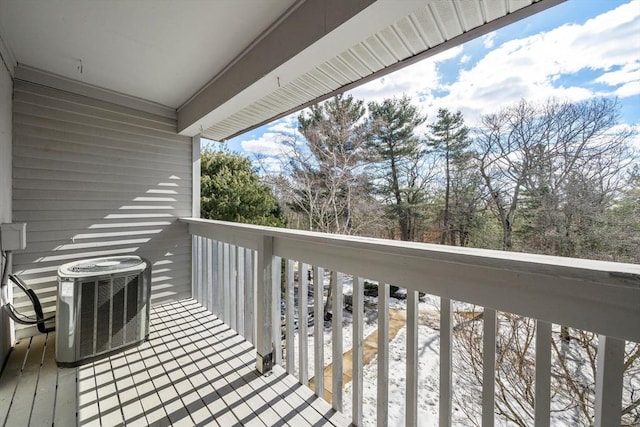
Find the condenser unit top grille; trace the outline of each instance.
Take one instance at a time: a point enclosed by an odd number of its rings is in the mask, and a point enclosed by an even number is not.
[[[146,266],[146,262],[138,256],[114,256],[112,257],[95,258],[68,263],[60,267],[59,274],[62,277],[80,277],[98,275],[121,273],[142,271]]]

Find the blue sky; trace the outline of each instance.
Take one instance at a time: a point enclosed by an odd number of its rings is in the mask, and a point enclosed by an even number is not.
[[[533,16],[349,91],[354,97],[368,101],[409,94],[431,122],[440,107],[462,111],[467,124],[471,126],[477,123],[482,114],[492,113],[523,98],[532,101],[542,101],[550,97],[578,101],[597,96],[617,96],[622,106],[622,124],[640,130],[640,0],[570,0]],[[277,170],[282,147],[278,142],[282,133],[295,133],[297,113],[227,141],[228,149],[254,158],[260,155],[267,170]],[[640,137],[633,144],[640,149]]]

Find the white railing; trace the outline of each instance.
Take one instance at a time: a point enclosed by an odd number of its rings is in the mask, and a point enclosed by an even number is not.
[[[377,418],[379,426],[387,424],[389,393],[389,283],[407,289],[406,404],[406,425],[417,425],[418,379],[417,347],[418,339],[418,292],[440,296],[440,320],[439,423],[443,426],[452,425],[452,300],[483,306],[483,355],[482,394],[482,426],[491,426],[494,422],[497,312],[505,312],[536,319],[535,361],[535,424],[542,426],[550,424],[550,401],[552,325],[562,325],[599,334],[595,405],[595,424],[599,426],[620,425],[625,341],[640,342],[640,266],[615,263],[335,235],[197,219],[183,219],[194,238],[194,297],[255,345],[258,371],[268,371],[272,363],[281,364],[303,384],[309,385],[307,323],[299,315],[298,348],[294,344],[295,327],[294,282],[298,283],[298,313],[307,313],[307,271],[311,268],[313,278],[325,277],[323,271],[331,271],[332,307],[343,306],[341,287],[343,273],[353,277],[352,422],[361,426],[363,414],[363,282],[365,278],[378,282],[378,349]],[[332,371],[331,404],[337,410],[342,410],[343,370],[342,310],[334,310],[332,320]],[[323,335],[315,333],[313,341],[313,376],[315,393],[325,397]],[[313,280],[313,315],[315,330],[323,330],[324,321],[322,310],[323,281]],[[281,336],[281,295],[284,295],[285,331],[284,356]],[[283,263],[285,268],[283,293],[279,290]]]

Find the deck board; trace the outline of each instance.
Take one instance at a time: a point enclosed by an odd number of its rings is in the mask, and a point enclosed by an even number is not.
[[[37,386],[38,376],[42,360],[46,335],[40,335],[31,338],[23,368],[17,383],[10,411],[5,424],[8,426],[13,426],[28,425]]]
[[[58,426],[89,425],[115,426],[120,425],[143,426],[147,425],[204,426],[288,426],[349,425],[350,421],[277,366],[271,375],[260,376],[255,369],[255,350],[245,339],[195,301],[190,299],[153,307],[151,311],[150,339],[140,346],[77,368],[56,368],[54,351],[55,333],[20,340],[12,352],[0,379],[0,425],[51,425]]]
[[[16,388],[18,383],[29,347],[30,342],[30,338],[25,338],[16,342],[0,378],[0,424],[4,426],[14,397]]]
[[[57,373],[55,361],[55,334],[47,334],[45,341],[45,345],[37,385],[35,392],[33,408],[30,418],[29,425],[33,427],[46,426],[51,426],[54,421],[55,392],[50,391],[55,390],[57,379]]]

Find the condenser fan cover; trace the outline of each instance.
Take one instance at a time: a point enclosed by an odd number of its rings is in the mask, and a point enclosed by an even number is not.
[[[66,264],[61,267],[59,271],[59,275],[69,277],[84,276],[92,274],[110,274],[126,272],[134,270],[143,270],[146,266],[144,260],[137,256],[112,256],[114,257],[92,258],[94,259],[81,260]]]

